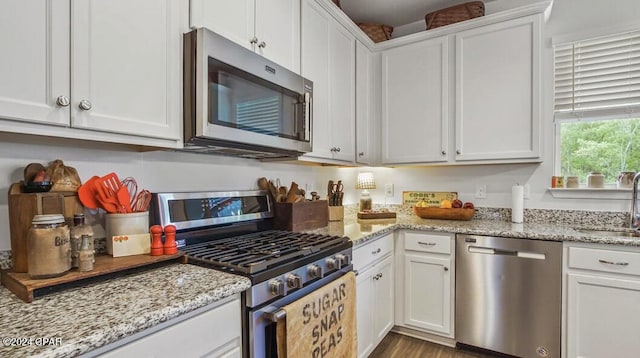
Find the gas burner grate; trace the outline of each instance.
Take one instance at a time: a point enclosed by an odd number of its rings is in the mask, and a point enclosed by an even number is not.
[[[249,234],[231,237],[193,245],[182,248],[190,258],[207,263],[249,274],[258,272],[287,263],[297,258],[307,256],[341,244],[350,239],[345,237],[308,233],[303,233],[273,230],[269,230]]]

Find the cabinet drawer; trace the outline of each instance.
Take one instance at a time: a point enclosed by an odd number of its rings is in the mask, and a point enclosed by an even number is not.
[[[640,253],[614,250],[573,247],[569,247],[569,253],[568,264],[569,268],[593,270],[607,272],[623,273],[633,275],[640,275]]]
[[[444,234],[440,235],[434,234],[427,234],[408,232],[404,234],[405,242],[405,250],[428,252],[436,253],[449,254],[451,253],[451,245],[452,235]]]
[[[392,239],[393,235],[387,235],[379,239],[373,241],[355,249],[353,253],[353,269],[359,271],[375,262],[377,260],[384,257],[393,251],[393,241]]]

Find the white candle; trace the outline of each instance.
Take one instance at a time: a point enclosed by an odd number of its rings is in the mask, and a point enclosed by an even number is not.
[[[521,185],[514,185],[512,188],[512,223],[523,223],[524,196],[524,187]]]

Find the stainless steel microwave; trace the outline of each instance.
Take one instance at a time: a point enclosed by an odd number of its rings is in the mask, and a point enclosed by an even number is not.
[[[261,159],[296,157],[312,150],[312,122],[313,82],[205,28],[199,28],[184,34],[184,150],[215,153]]]

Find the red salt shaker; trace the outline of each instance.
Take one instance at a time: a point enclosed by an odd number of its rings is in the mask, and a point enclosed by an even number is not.
[[[158,256],[163,255],[162,231],[162,227],[159,225],[154,225],[150,227],[150,231],[152,236],[152,240],[150,250],[150,255],[154,256]]]
[[[165,238],[164,249],[164,255],[169,255],[176,254],[177,252],[177,245],[175,240],[176,228],[174,225],[168,225],[164,227]]]

